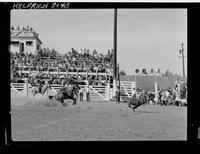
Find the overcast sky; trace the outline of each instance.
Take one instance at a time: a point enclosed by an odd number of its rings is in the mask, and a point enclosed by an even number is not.
[[[182,59],[178,57],[182,41],[184,44],[184,52],[187,57],[187,9],[118,9],[118,38],[117,54],[118,58],[117,60],[120,65],[120,69],[124,69],[127,74],[133,74],[136,68],[143,69],[141,68],[146,68],[147,70],[160,68],[162,73],[168,69],[174,73],[182,75]],[[106,53],[108,49],[113,49],[113,34],[114,10],[110,9],[69,9],[65,10],[11,10],[11,25],[20,27],[28,25],[34,29],[38,34],[43,43],[42,47],[46,47],[53,48],[62,53],[69,51],[73,48],[77,50],[84,48],[90,49],[92,52],[94,48],[100,53]],[[185,68],[187,74],[187,60],[185,57]]]

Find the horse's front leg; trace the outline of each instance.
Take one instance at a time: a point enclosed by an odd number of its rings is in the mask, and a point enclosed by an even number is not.
[[[134,105],[136,106],[131,107],[134,112],[136,108],[140,106],[138,105]]]
[[[60,102],[63,106],[64,106],[68,105],[64,103],[64,98],[62,98],[61,97]]]

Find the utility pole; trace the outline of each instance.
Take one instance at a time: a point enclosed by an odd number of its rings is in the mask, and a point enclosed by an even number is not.
[[[117,68],[117,80],[118,82],[117,87],[118,85],[120,90],[120,73],[119,75],[120,71],[120,68],[118,67],[120,67],[118,63]]]
[[[113,48],[113,91],[115,95],[116,90],[117,82],[116,84],[117,76],[117,10],[115,7],[114,12],[114,33]]]
[[[180,54],[182,54],[182,58],[183,72],[183,78],[185,78],[185,72],[184,59],[184,51],[183,44],[184,46],[183,42],[181,45],[182,49],[180,50],[179,51]]]

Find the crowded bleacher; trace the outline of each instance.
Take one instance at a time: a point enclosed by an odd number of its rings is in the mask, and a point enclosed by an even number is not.
[[[95,49],[91,52],[87,49],[81,49],[78,51],[72,48],[71,51],[68,52],[64,54],[60,54],[53,49],[54,50],[51,50],[47,48],[42,48],[37,54],[27,53],[16,53],[10,52],[11,56],[11,71],[13,74],[13,80],[19,79],[16,81],[20,81],[20,79],[27,78],[33,78],[32,72],[36,71],[41,73],[38,76],[38,74],[34,77],[38,78],[40,75],[41,77],[40,78],[45,78],[47,77],[41,75],[42,73],[46,71],[50,72],[47,78],[58,78],[56,79],[60,78],[54,74],[51,74],[51,72],[75,72],[82,73],[80,72],[95,73],[108,73],[112,67],[112,54],[111,50],[108,50],[107,54],[105,55],[101,53],[99,55]],[[106,77],[102,76],[90,76],[91,81],[96,81]],[[83,79],[83,76],[79,75],[72,75],[70,76],[76,79]],[[28,71],[30,73],[21,73],[24,71]],[[66,75],[60,77],[66,78]],[[58,79],[53,81],[58,82]]]

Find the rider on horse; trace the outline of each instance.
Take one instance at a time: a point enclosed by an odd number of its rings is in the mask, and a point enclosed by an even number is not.
[[[67,93],[69,96],[71,93],[73,88],[72,81],[69,77],[68,79],[63,80],[61,84],[61,87],[60,92],[63,93]]]
[[[49,96],[50,99],[54,98],[53,97],[65,106],[64,101],[64,99],[72,99],[73,101],[73,105],[76,105],[76,101],[78,97],[78,92],[80,89],[80,88],[77,83],[76,83],[72,80],[66,79],[68,80],[64,80],[61,85],[61,89],[56,92],[58,92],[55,96],[51,97],[53,96]]]

